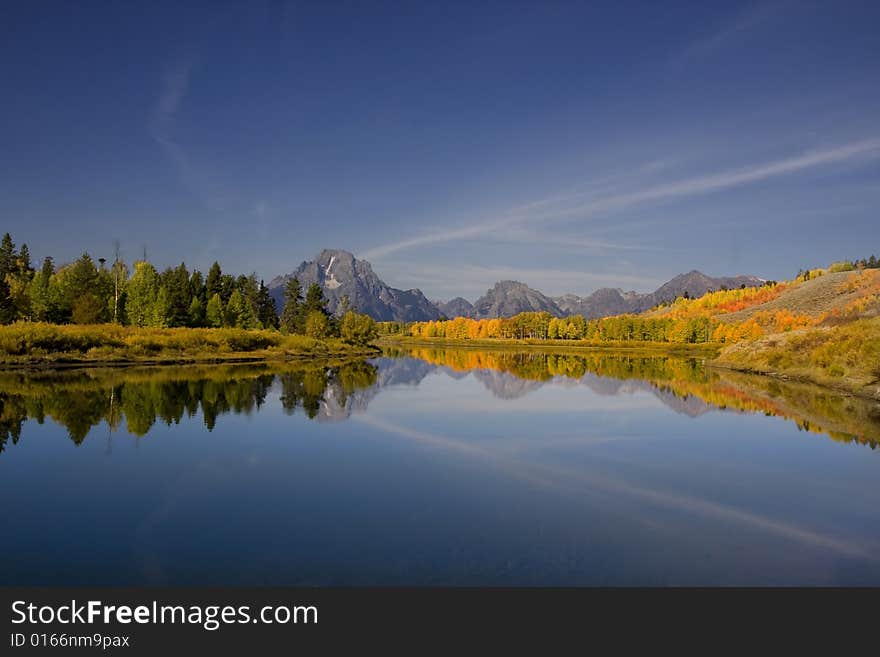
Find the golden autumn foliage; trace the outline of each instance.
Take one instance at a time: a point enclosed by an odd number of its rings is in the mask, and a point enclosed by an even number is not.
[[[581,341],[586,344],[626,343],[693,344],[706,343],[729,344],[755,340],[778,333],[786,333],[819,325],[852,321],[869,313],[880,314],[880,269],[853,269],[851,275],[837,287],[836,294],[856,296],[826,312],[809,314],[789,308],[779,308],[780,303],[770,304],[771,310],[761,310],[757,308],[776,300],[788,290],[799,289],[806,282],[833,273],[830,268],[803,271],[796,280],[781,282],[769,281],[761,286],[712,291],[696,299],[680,297],[674,302],[640,315],[621,315],[588,320],[581,316],[555,317],[545,312],[526,312],[509,318],[479,319],[460,317],[449,320],[423,322],[384,327],[385,334],[401,334],[416,338],[434,338],[452,341],[496,339]],[[744,320],[733,321],[732,314],[751,309]]]
[[[695,299],[686,299],[681,297],[668,307],[666,314],[678,319],[699,316],[712,316],[720,314],[736,312],[766,303],[776,298],[795,283],[771,283],[763,286],[713,291]]]

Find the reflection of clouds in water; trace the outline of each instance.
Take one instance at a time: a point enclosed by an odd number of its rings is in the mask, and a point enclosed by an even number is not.
[[[738,525],[743,525],[755,530],[800,543],[810,547],[832,551],[845,556],[874,560],[878,560],[877,545],[865,546],[731,506],[705,500],[688,495],[632,484],[622,479],[583,470],[522,461],[516,458],[516,445],[512,451],[503,443],[493,443],[491,447],[433,433],[417,430],[370,415],[366,414],[356,417],[357,421],[388,434],[398,436],[417,443],[483,459],[506,474],[534,485],[551,489],[567,494],[583,494],[582,486],[616,496],[622,496],[651,504]],[[616,438],[587,438],[582,444],[599,443],[616,440]]]

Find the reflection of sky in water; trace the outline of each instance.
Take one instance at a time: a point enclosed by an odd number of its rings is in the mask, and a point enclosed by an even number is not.
[[[198,415],[167,427],[158,422],[143,439],[98,427],[77,447],[57,424],[28,421],[19,443],[0,455],[0,492],[9,503],[4,510],[6,556],[0,569],[0,583],[165,584],[880,584],[880,492],[877,451],[800,432],[790,420],[760,415],[675,408],[643,382],[601,379],[578,383],[560,378],[523,390],[512,375],[454,372],[415,361],[415,377],[390,370],[407,362],[382,360],[378,377],[381,388],[357,392],[349,422],[316,422],[282,412],[277,381],[258,413],[222,416],[209,434]]]

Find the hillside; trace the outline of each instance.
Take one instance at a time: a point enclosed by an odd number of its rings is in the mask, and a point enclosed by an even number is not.
[[[837,272],[822,275],[807,281],[795,283],[787,287],[776,298],[740,311],[716,315],[717,320],[730,323],[746,321],[759,312],[785,310],[795,313],[818,317],[825,313],[841,310],[865,294],[862,286],[847,287],[847,282],[853,278],[853,272]]]
[[[730,344],[711,364],[740,371],[772,375],[794,380],[808,381],[845,390],[880,401],[880,317],[873,317],[835,326],[819,326],[770,335],[754,340]]]

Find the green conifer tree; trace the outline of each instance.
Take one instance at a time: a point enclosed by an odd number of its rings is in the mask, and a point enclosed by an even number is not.
[[[219,292],[217,292],[210,297],[207,304],[205,313],[207,326],[216,328],[223,326],[224,307]]]
[[[259,287],[256,306],[257,312],[257,319],[262,327],[267,329],[274,328],[278,328],[279,320],[275,302],[263,280],[261,280]]]
[[[289,280],[286,286],[284,295],[285,299],[285,303],[280,320],[280,328],[284,331],[290,333],[298,333],[303,331],[299,324],[302,288],[298,279],[294,277]]]
[[[205,321],[205,309],[201,301],[198,296],[193,296],[188,311],[188,325],[191,327],[200,327],[204,325]]]

